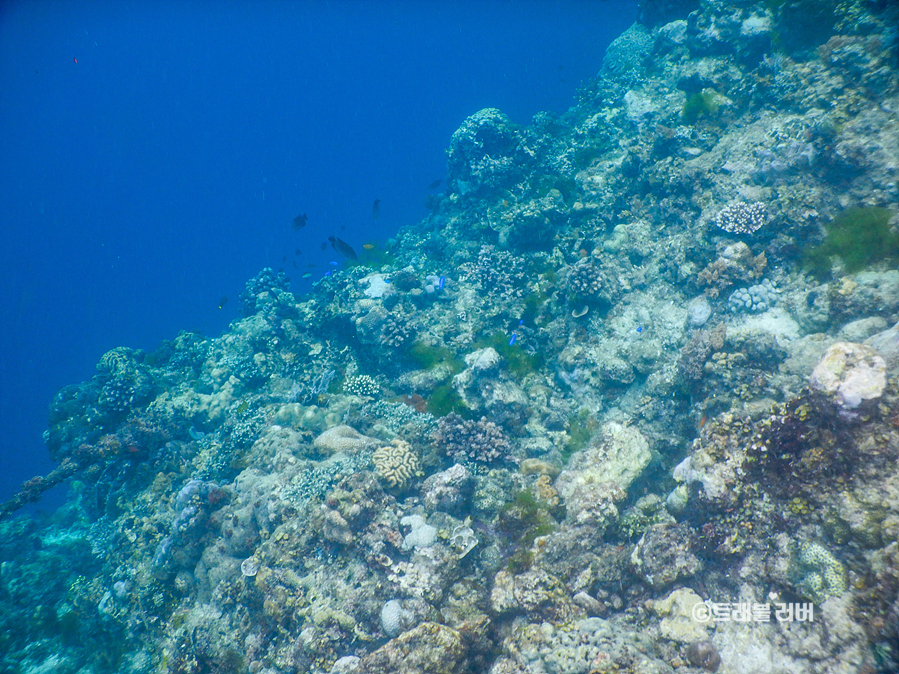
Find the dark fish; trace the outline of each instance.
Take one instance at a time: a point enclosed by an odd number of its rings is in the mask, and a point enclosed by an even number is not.
[[[307,215],[305,213],[298,216],[293,219],[293,230],[298,231],[304,227],[307,223],[308,219]]]
[[[333,249],[340,254],[349,259],[353,260],[357,260],[358,256],[352,247],[341,239],[331,235],[328,239],[330,242]]]
[[[298,268],[298,267],[295,261],[293,261],[292,264],[294,268]]]
[[[442,179],[438,179],[429,184],[428,189],[429,190],[435,190],[441,185],[442,181]]]
[[[295,256],[300,256],[302,253],[301,249],[297,248],[295,250]]]
[[[328,244],[327,242],[323,242],[321,245],[321,250],[324,251],[327,249]]]
[[[287,257],[286,255],[282,257],[282,264],[287,261]]]
[[[372,210],[373,219],[378,220],[380,213],[380,199],[375,199],[373,203]]]
[[[219,301],[218,308],[221,309],[226,305],[228,301],[228,297],[226,296],[222,296]]]

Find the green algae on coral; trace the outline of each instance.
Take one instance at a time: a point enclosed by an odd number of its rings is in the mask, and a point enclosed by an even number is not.
[[[535,324],[541,308],[549,298],[549,295],[543,292],[529,294],[525,299],[525,307],[522,313],[521,318],[524,324],[531,325]],[[555,270],[550,271],[555,275]]]
[[[563,459],[566,462],[575,453],[583,449],[599,429],[599,424],[594,415],[588,410],[582,409],[576,416],[569,421],[568,432],[568,440],[562,453]]]
[[[451,383],[447,383],[436,388],[426,399],[427,411],[437,417],[442,417],[452,413],[458,414],[464,418],[468,418],[471,412],[467,406],[453,387]]]
[[[550,504],[537,498],[530,490],[522,490],[515,493],[512,501],[505,506],[500,513],[500,526],[512,539],[516,540],[519,546],[508,561],[507,570],[516,574],[528,570],[533,562],[531,547],[537,538],[548,535],[556,529],[556,522],[550,512]]]
[[[717,115],[721,101],[720,96],[715,92],[711,90],[705,90],[691,94],[687,97],[682,110],[682,117],[684,121],[689,124],[693,124],[701,117],[711,118]]]
[[[461,372],[464,368],[464,364],[450,348],[439,346],[430,345],[422,341],[417,341],[413,343],[408,352],[413,361],[422,369],[432,369],[444,365],[454,374]]]
[[[854,273],[865,269],[877,263],[884,262],[891,266],[899,265],[899,233],[889,226],[894,212],[887,208],[871,207],[859,207],[846,210],[836,217],[826,228],[826,237],[821,245],[804,252],[802,259],[804,268],[813,276],[819,280],[825,280],[830,276],[833,259],[838,258],[847,272]]]
[[[478,349],[492,347],[505,359],[507,369],[513,376],[521,378],[537,370],[543,366],[544,360],[543,356],[538,353],[531,354],[524,350],[517,344],[510,344],[510,338],[508,334],[501,332],[496,332],[488,338],[477,342],[473,345]]]

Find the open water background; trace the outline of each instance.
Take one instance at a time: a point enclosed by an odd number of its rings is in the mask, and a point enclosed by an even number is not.
[[[386,239],[400,227],[424,218],[428,185],[445,174],[445,147],[464,118],[484,107],[496,107],[523,125],[539,110],[562,114],[572,103],[578,85],[598,72],[607,45],[635,20],[636,0],[530,0],[227,2],[68,2],[24,0],[0,3],[0,499],[8,498],[25,478],[53,469],[42,440],[49,402],[60,387],[90,378],[102,353],[119,345],[151,350],[183,329],[216,336],[238,315],[240,290],[263,267],[283,267],[300,293],[338,257],[319,246],[332,234],[354,245]],[[306,212],[309,225],[295,233],[291,220]],[[373,199],[381,199],[379,219],[372,218]]]

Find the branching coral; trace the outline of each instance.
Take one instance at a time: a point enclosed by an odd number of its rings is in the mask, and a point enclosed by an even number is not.
[[[459,462],[471,461],[488,464],[509,455],[511,448],[511,444],[507,436],[499,426],[483,417],[478,421],[467,421],[454,412],[441,419],[434,435],[435,440],[441,445],[448,456]]]

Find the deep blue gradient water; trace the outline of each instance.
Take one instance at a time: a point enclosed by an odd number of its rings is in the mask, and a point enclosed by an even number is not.
[[[237,316],[242,285],[263,267],[284,267],[299,292],[325,270],[335,253],[319,247],[332,233],[354,245],[388,238],[397,228],[423,218],[429,183],[443,177],[449,137],[467,115],[487,106],[499,108],[517,122],[526,124],[537,111],[565,112],[579,83],[597,73],[607,44],[634,21],[637,1],[506,1],[104,2],[28,2],[0,3],[0,269],[0,500],[12,494],[24,478],[53,469],[41,439],[50,400],[60,387],[92,377],[101,354],[120,344],[150,350],[185,329],[215,336]],[[309,225],[293,232],[292,219],[305,212]],[[373,200],[380,199],[380,218],[372,218]]]

